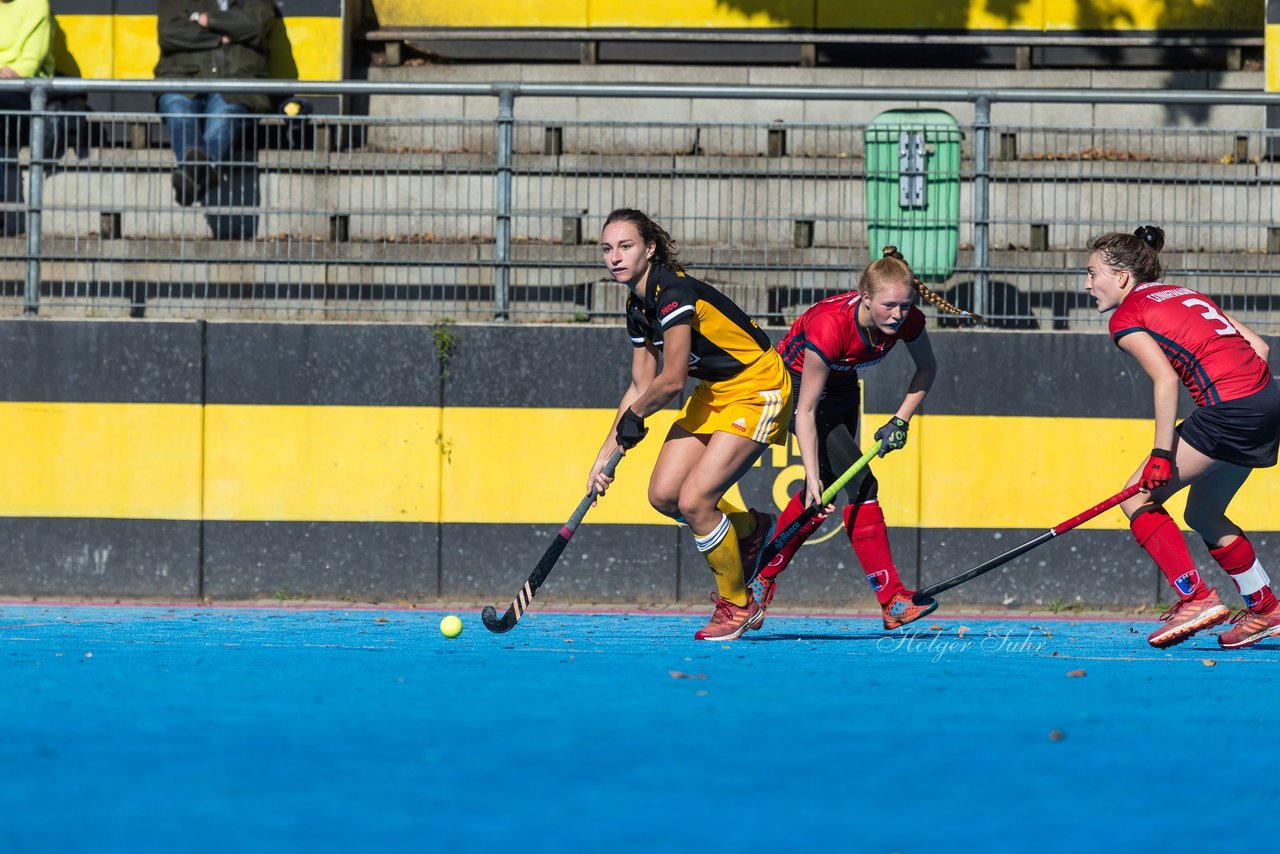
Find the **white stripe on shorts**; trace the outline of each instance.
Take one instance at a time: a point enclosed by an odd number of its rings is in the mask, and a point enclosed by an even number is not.
[[[762,416],[758,423],[752,438],[756,441],[763,444],[768,442],[768,435],[771,430],[782,407],[782,395],[779,389],[767,390],[759,393],[766,400]]]

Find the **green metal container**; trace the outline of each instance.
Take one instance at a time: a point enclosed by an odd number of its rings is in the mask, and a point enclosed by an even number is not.
[[[926,282],[940,283],[949,277],[957,260],[960,198],[961,130],[952,115],[940,110],[889,110],[874,118],[865,129],[867,229],[870,254],[876,258],[885,245],[896,245],[918,276]]]

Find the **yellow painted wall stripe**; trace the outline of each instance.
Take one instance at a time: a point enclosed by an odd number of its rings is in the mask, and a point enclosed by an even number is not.
[[[403,522],[433,522],[439,519],[440,471],[440,409],[423,407],[233,406],[212,404],[206,408],[206,458],[205,511],[209,520]]]
[[[153,16],[138,16],[120,15],[112,17],[113,34],[112,41],[112,79],[153,79],[154,67],[159,58],[157,19]]]
[[[310,17],[292,16],[284,19],[285,33],[277,31],[273,40],[270,70],[271,76],[289,79],[295,77],[295,72],[282,64],[287,56],[291,54],[296,68],[296,78],[300,80],[329,81],[344,79],[343,60],[345,52],[343,22],[337,17]],[[282,42],[286,39],[290,50],[283,50]]]
[[[56,72],[67,76],[92,79],[110,79],[114,77],[113,59],[115,55],[114,34],[115,26],[113,17],[96,15],[59,15],[55,17],[60,34],[55,37],[53,48]],[[154,40],[155,30],[153,23],[152,34]]]
[[[1265,29],[1264,50],[1265,76],[1266,92],[1280,92],[1280,24],[1267,24]]]
[[[611,422],[613,410],[394,407],[254,406],[150,404],[0,403],[0,514],[18,516],[264,521],[561,524],[585,492],[587,471]],[[1150,420],[922,415],[913,420],[908,447],[873,463],[890,525],[927,528],[1048,529],[1118,491],[1151,446]],[[665,432],[677,414],[669,410],[649,419],[651,435],[620,464],[615,485],[591,514],[592,524],[670,524],[647,505],[647,484]],[[1278,530],[1274,507],[1280,506],[1280,468],[1255,471],[1231,507],[1231,518],[1247,530]],[[750,478],[757,495],[762,482],[780,507],[803,478],[794,440],[789,447],[769,447]],[[1095,529],[1123,529],[1127,524],[1117,510],[1088,523]],[[865,415],[864,436],[883,423],[888,413]],[[1180,519],[1184,500],[1177,498],[1170,507]]]
[[[764,28],[797,27],[812,28],[815,24],[815,4],[810,0],[778,0],[765,4],[739,4],[725,3],[720,0],[649,0],[643,7],[591,0],[587,26],[627,28],[660,27],[665,28]]]
[[[0,514],[12,517],[32,516],[192,520],[202,517],[198,485],[201,474],[201,409],[196,404],[121,404],[0,402],[0,478]]]
[[[372,4],[379,27],[421,26],[480,27],[515,26],[581,28],[589,25],[589,0],[469,0],[459,3],[423,3],[418,0],[373,0]]]
[[[1104,5],[1083,4],[1075,0],[1027,0],[1017,3],[995,3],[990,0],[902,0],[892,3],[853,3],[848,0],[784,0],[747,4],[726,3],[721,0],[654,0],[642,6],[627,6],[604,0],[476,0],[463,4],[413,2],[409,0],[371,0],[380,27],[607,27],[632,29],[655,28],[776,28],[1027,31],[1115,30],[1119,31],[1182,30],[1204,31],[1262,30],[1264,9],[1260,0],[1198,0],[1186,2],[1151,0],[1112,0]]]
[[[155,65],[159,57],[157,18],[153,15],[56,15],[56,20],[62,36],[54,48],[57,71],[73,76],[101,79],[153,79]],[[277,31],[273,39],[270,73],[277,78],[309,80],[339,80],[343,78],[343,58],[345,49],[341,18],[292,16],[284,19],[284,32]]]

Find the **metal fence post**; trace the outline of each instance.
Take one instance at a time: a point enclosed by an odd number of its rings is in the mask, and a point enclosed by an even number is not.
[[[41,274],[41,261],[43,190],[44,131],[46,118],[44,114],[48,100],[48,91],[44,82],[35,82],[31,91],[30,154],[28,207],[26,217],[27,239],[27,256],[24,289],[24,315],[36,315],[39,309]]]
[[[510,252],[512,232],[512,210],[513,134],[515,89],[507,85],[499,90],[497,183],[495,246],[495,319],[504,320],[508,318],[508,303],[511,271]]]
[[[975,313],[988,314],[987,298],[989,290],[989,234],[990,202],[989,198],[991,111],[990,96],[980,95],[975,99],[974,190],[974,265],[976,269],[974,285],[973,302]]]

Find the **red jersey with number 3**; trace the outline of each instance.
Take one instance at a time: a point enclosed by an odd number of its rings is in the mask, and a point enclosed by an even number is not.
[[[1154,339],[1199,406],[1207,406],[1248,396],[1262,390],[1270,380],[1270,369],[1215,303],[1202,293],[1185,287],[1157,282],[1139,284],[1115,311],[1110,320],[1109,330],[1114,342],[1133,332],[1146,332]]]
[[[881,361],[899,340],[913,342],[924,330],[925,320],[923,312],[913,304],[894,334],[885,336],[873,344],[869,332],[857,323],[857,312],[862,300],[861,293],[851,292],[830,297],[817,302],[797,318],[777,348],[788,369],[796,373],[802,372],[807,350],[829,366],[828,389],[832,391],[855,382],[858,368],[871,366]]]

